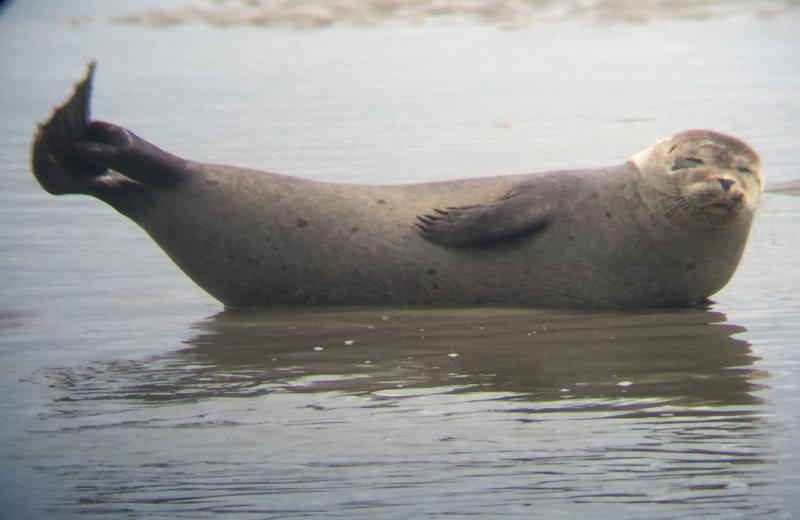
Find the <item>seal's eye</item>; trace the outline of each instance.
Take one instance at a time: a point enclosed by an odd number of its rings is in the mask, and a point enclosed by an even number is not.
[[[749,168],[745,166],[741,165],[738,165],[737,167],[737,171],[748,174],[753,174],[753,171]]]
[[[702,159],[691,157],[678,157],[675,162],[672,168],[672,171],[688,168],[694,168],[703,165],[704,163]]]

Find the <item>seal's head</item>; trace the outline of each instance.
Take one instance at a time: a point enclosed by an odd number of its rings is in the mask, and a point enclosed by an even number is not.
[[[632,157],[632,161],[645,178],[639,185],[647,188],[640,190],[647,203],[654,210],[661,210],[684,225],[688,220],[696,225],[707,225],[717,226],[736,222],[749,224],[758,201],[763,183],[760,158],[748,145],[733,137],[707,130],[688,130],[671,136]]]

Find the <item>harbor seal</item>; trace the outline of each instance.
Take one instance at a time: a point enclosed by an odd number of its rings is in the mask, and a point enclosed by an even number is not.
[[[102,200],[140,225],[191,279],[226,306],[337,305],[490,305],[574,308],[627,308],[689,306],[701,302],[724,286],[734,272],[744,248],[763,182],[758,154],[740,140],[709,130],[688,130],[666,138],[623,163],[609,167],[397,185],[362,185],[320,182],[237,167],[194,162],[170,154],[121,127],[89,118],[90,89],[95,68],[93,63],[73,94],[36,133],[32,149],[32,171],[44,189],[53,194],[87,194]]]

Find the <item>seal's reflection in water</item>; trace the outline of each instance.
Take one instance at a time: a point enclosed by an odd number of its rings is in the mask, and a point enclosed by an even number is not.
[[[462,309],[458,310],[358,310],[290,312],[281,313],[241,310],[224,312],[196,325],[200,332],[187,342],[191,347],[172,356],[175,366],[191,365],[195,368],[158,391],[159,397],[241,395],[279,390],[304,391],[336,390],[348,392],[386,394],[398,389],[447,387],[455,391],[495,391],[518,394],[521,400],[539,401],[555,399],[637,397],[692,404],[752,404],[755,374],[748,342],[732,337],[745,329],[726,323],[723,314],[693,309],[660,313],[561,313],[521,310]],[[142,398],[152,397],[145,386]],[[174,392],[166,391],[175,383]]]
[[[196,510],[305,513],[337,511],[370,516],[375,508],[393,505],[401,518],[429,512],[524,511],[534,496],[539,512],[569,511],[575,504],[590,502],[612,517],[621,503],[636,508],[668,503],[706,514],[726,506],[756,513],[769,510],[767,466],[772,457],[758,397],[759,378],[748,342],[734,337],[745,329],[726,323],[724,315],[699,309],[633,313],[563,313],[523,310],[394,310],[228,311],[202,321],[187,348],[168,355],[63,373],[60,385],[70,396],[55,404],[97,454],[105,441],[125,471],[81,484],[83,491],[109,511],[109,503],[157,511],[190,498]]]

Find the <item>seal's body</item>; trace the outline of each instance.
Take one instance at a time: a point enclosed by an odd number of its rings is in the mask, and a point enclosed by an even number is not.
[[[594,308],[625,308],[692,305],[721,289],[735,270],[744,246],[761,186],[760,163],[755,153],[738,140],[709,131],[688,131],[668,138],[621,165],[598,169],[539,173],[392,186],[374,186],[325,183],[234,167],[196,163],[172,156],[117,125],[88,120],[88,102],[92,68],[71,99],[41,128],[34,143],[33,166],[36,177],[51,194],[82,193],[99,197],[138,223],[196,283],[226,305],[469,305],[478,304]]]

